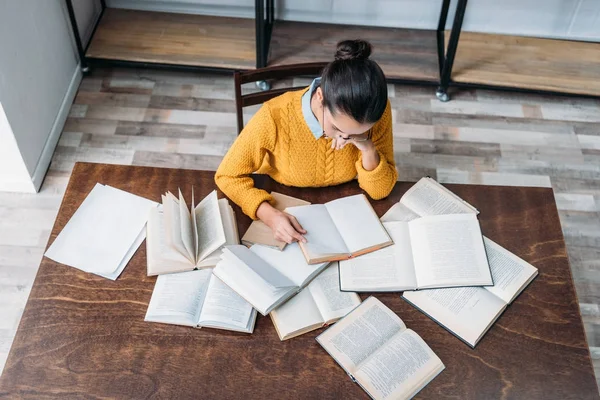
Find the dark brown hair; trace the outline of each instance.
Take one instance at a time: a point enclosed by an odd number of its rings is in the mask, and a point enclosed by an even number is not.
[[[324,68],[320,85],[323,92],[324,104],[332,114],[339,112],[346,114],[360,123],[373,123],[378,121],[384,113],[387,103],[387,85],[384,73],[376,62],[369,59],[372,49],[371,44],[363,40],[346,40],[338,43],[334,59]]]

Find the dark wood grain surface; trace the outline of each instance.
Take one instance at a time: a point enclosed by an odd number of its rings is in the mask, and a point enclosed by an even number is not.
[[[368,398],[314,340],[321,330],[281,343],[269,318],[259,317],[252,335],[209,329],[197,329],[143,322],[156,277],[146,277],[145,245],[142,245],[119,279],[115,282],[43,259],[0,382],[0,398],[198,398],[297,399]],[[419,398],[440,398],[598,399],[598,393],[554,200],[551,189],[464,185],[447,186],[481,211],[480,220],[484,234],[539,268],[539,276],[505,312],[473,351],[445,330],[402,300],[398,294],[376,294],[378,298],[393,310],[430,345],[446,365],[446,369],[419,394]],[[75,167],[50,238],[51,243],[96,183],[101,182],[158,201],[161,193],[181,187],[187,198],[191,197],[191,187],[205,195],[215,188],[212,172],[79,163]],[[300,189],[282,186],[263,176],[255,176],[258,186],[318,203],[361,192],[356,182],[328,188]],[[411,183],[398,183],[388,199],[371,202],[380,216],[410,187]],[[244,233],[251,221],[235,206],[240,233]]]

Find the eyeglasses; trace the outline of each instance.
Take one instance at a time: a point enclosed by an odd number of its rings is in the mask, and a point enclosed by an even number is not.
[[[338,138],[343,140],[346,141],[352,140],[356,142],[364,142],[370,140],[372,136],[372,129],[367,130],[367,137],[365,138],[357,138],[352,136],[359,136],[357,135],[353,135],[346,137],[339,135],[338,134]],[[325,137],[325,106],[323,106],[322,125],[323,134]]]

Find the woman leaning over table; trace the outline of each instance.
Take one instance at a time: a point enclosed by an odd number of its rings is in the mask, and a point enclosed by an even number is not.
[[[218,187],[250,217],[261,220],[271,228],[276,239],[289,243],[303,239],[305,231],[293,216],[277,210],[270,203],[273,199],[266,191],[256,188],[249,175],[254,172],[267,174],[276,181],[285,185],[300,187],[320,187],[341,184],[357,177],[360,187],[374,199],[384,198],[390,193],[397,179],[397,173],[394,161],[391,108],[388,100],[385,76],[378,64],[370,59],[371,45],[363,40],[349,40],[338,43],[335,59],[325,67],[320,78],[315,79],[308,89],[288,92],[265,103],[247,124],[222,161],[214,177]]]

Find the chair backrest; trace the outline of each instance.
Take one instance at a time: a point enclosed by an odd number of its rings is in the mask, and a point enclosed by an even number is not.
[[[242,72],[234,72],[234,80],[238,134],[239,135],[244,126],[242,109],[245,107],[263,103],[290,90],[302,89],[303,87],[280,88],[268,90],[242,95],[241,86],[246,83],[271,80],[276,80],[302,76],[315,77],[320,76],[322,70],[328,64],[326,62],[295,64],[269,67]]]

